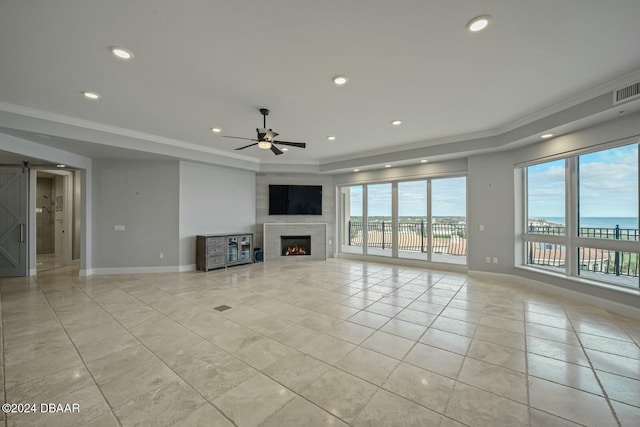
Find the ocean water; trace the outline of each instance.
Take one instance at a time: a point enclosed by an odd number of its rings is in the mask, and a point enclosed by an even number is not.
[[[597,228],[615,228],[617,224],[622,229],[638,229],[638,217],[582,217],[580,220],[580,227]],[[543,217],[545,218],[540,218],[552,223],[561,224],[565,223],[564,217]]]

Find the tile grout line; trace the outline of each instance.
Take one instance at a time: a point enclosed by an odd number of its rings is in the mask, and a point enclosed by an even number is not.
[[[163,316],[169,320],[181,326],[205,341],[212,344],[231,357],[249,366],[257,372],[252,374],[250,378],[258,374],[262,375],[279,384],[288,390],[290,390],[294,395],[299,397],[323,411],[339,419],[349,425],[347,421],[319,406],[302,395],[291,389],[284,384],[253,366],[249,363],[239,358],[234,354],[218,346],[180,322],[173,319],[167,315],[157,310],[152,306],[141,300],[134,295],[132,295],[127,291],[116,286],[115,287],[141,303],[149,307],[149,308]],[[165,362],[143,343],[123,325],[121,325],[122,327],[146,348],[166,366],[187,384],[199,394],[217,410],[227,418],[234,426],[238,425],[220,409],[205,397],[198,392],[192,385],[170,367]],[[295,397],[286,402],[283,406],[279,408],[262,422],[260,425],[264,424],[269,419],[291,402]],[[307,355],[312,358],[328,365],[333,368],[336,367],[299,350],[293,349],[294,350]],[[272,339],[258,331],[254,331],[269,339]],[[228,321],[232,320],[219,316]],[[232,321],[243,328],[244,326]],[[232,389],[238,386],[240,384],[236,384]],[[111,313],[107,312],[112,318]],[[115,317],[116,322],[120,323]],[[245,378],[241,383],[247,380]],[[159,289],[153,285],[149,285]],[[220,394],[221,396],[227,392]],[[211,310],[207,309],[205,310],[209,311]],[[96,304],[100,304],[96,302]],[[106,310],[100,306],[104,310]]]
[[[280,343],[294,349],[292,350],[297,351],[307,355],[308,356],[323,363],[329,365],[331,370],[332,368],[344,373],[355,377],[370,384],[378,389],[381,389],[397,396],[427,409],[445,417],[449,418],[445,414],[441,414],[433,409],[426,406],[418,402],[416,402],[391,390],[387,389],[380,385],[380,386],[366,379],[352,373],[346,371],[334,365],[332,365],[309,354],[302,351],[298,350],[283,343]],[[325,409],[319,406],[315,403],[306,398],[305,396],[293,390],[291,390],[293,393],[306,401],[317,407],[323,411],[328,413],[344,422],[348,425],[352,425],[352,424],[343,419],[336,415],[329,412]],[[281,383],[277,380],[266,374],[259,369],[254,368],[261,374],[269,378],[275,382],[290,390],[287,386]],[[169,319],[179,324],[187,329],[193,333],[201,337],[206,341],[210,342],[209,340],[201,336],[187,327],[165,315],[164,313],[160,313]],[[153,307],[136,297],[137,296],[132,295],[127,291],[123,289],[118,288],[129,295],[135,299],[148,306],[156,311]],[[371,399],[370,398],[364,406],[360,409],[354,418],[354,421],[369,403]],[[231,356],[242,362],[248,364],[250,367],[251,365],[234,355],[234,354],[230,353],[223,349],[220,350],[227,352]],[[361,346],[359,345],[355,345],[353,350],[352,350],[346,355],[338,361],[337,360],[336,364],[345,357],[353,352],[356,348]],[[269,416],[265,422],[274,415],[281,410],[284,406]],[[305,389],[308,389],[314,382],[307,384],[301,392]],[[436,284],[434,283],[421,294],[418,297]],[[389,357],[390,356],[385,355],[374,350],[370,350],[382,355]],[[314,331],[321,333],[325,335],[329,335],[321,331],[318,331],[314,329]],[[398,361],[398,365],[404,361],[397,359],[393,358]],[[413,365],[407,362],[403,362],[409,364],[418,368],[423,369],[415,365]],[[374,329],[374,331],[379,331],[379,329]],[[267,336],[266,336],[268,339],[273,339]],[[263,335],[265,335],[257,331],[255,331]],[[238,324],[242,327],[243,325]],[[381,327],[385,326],[383,324]],[[315,382],[317,380],[317,379],[313,381]],[[154,354],[156,353],[151,352]],[[373,399],[373,394],[372,397]]]
[[[58,323],[63,330],[73,348],[82,362],[83,365],[105,402],[108,406],[113,416],[116,420],[118,424],[122,427],[122,422],[116,414],[112,406],[104,394],[101,388],[98,384],[93,374],[89,369],[84,359],[73,341],[69,335],[66,328],[59,318],[58,314],[50,303],[49,299],[44,291],[43,291],[36,277],[34,280],[42,296],[45,300],[50,309],[53,313]],[[71,287],[77,288],[74,283]]]
[[[573,330],[579,343],[583,353],[588,362],[596,380],[603,394],[603,396],[618,426],[618,427],[622,427],[622,423],[618,417],[616,412],[603,385],[589,356],[582,342],[581,338],[576,329],[571,318],[567,314],[567,319]],[[565,311],[566,314],[566,308]]]
[[[132,296],[129,292],[128,290],[124,290],[123,288],[117,288],[117,286],[113,287],[119,289],[122,291]],[[162,291],[167,293],[168,295],[172,295],[164,289],[160,288],[156,288]],[[428,291],[424,291],[424,292],[415,298],[414,297],[414,301],[422,295],[423,295]],[[176,321],[161,313],[162,314],[166,317],[167,317],[174,322],[175,322],[178,324],[180,323]],[[269,339],[273,339],[269,336],[267,336],[263,334],[258,331],[259,333]],[[226,320],[231,321],[234,323],[236,323],[231,320],[224,317],[224,316],[220,316]],[[153,284],[145,282],[143,282],[147,285],[153,286]],[[245,327],[249,329],[251,329],[252,328],[240,324],[240,326]],[[374,331],[379,331],[384,325],[377,329],[374,329]],[[273,414],[271,415],[273,415],[282,409],[282,407],[279,409]],[[266,313],[265,311],[265,315],[272,315],[272,313]],[[355,346],[360,348],[360,344],[356,344]],[[305,398],[301,396],[294,392],[294,394],[295,394],[303,398],[303,399]],[[412,400],[406,398],[402,396],[399,397],[402,397],[410,401]],[[388,391],[390,390],[387,390],[382,387],[379,388],[383,388],[381,389]],[[348,374],[353,375],[357,377],[357,375],[351,374],[347,372]],[[317,332],[325,334],[323,333],[325,332],[320,331]],[[467,353],[468,355],[469,348],[467,348]],[[257,371],[264,375],[260,370]],[[437,315],[436,318],[439,318],[440,315]],[[426,328],[428,329],[432,326],[431,325]],[[309,355],[310,357],[315,359],[313,356]],[[340,369],[333,366],[332,366],[333,368],[338,369]],[[460,289],[454,295],[455,296],[460,290]],[[317,313],[323,314],[325,313],[318,312]],[[526,328],[525,330],[525,338],[526,336]],[[226,350],[221,349],[221,350],[226,352]],[[365,309],[360,309],[360,311],[364,310]],[[454,319],[451,320],[459,320],[454,318]],[[328,290],[328,292],[331,292],[331,290]],[[403,311],[405,308],[407,307],[403,307]],[[335,337],[333,337],[339,339],[341,338]],[[526,346],[525,348],[525,354],[526,352]],[[397,395],[396,393],[390,392],[392,393]],[[451,297],[451,301],[453,298],[454,297]],[[420,404],[419,404],[417,405],[424,406]],[[431,410],[433,409],[426,407]],[[295,322],[291,322],[294,324],[295,324]],[[474,336],[475,334],[476,330],[475,332],[474,330]],[[401,363],[402,363],[402,361],[398,362]],[[136,298],[136,299],[138,298],[134,297],[132,298]],[[314,312],[316,311],[312,310],[310,311],[314,311]],[[343,321],[346,319],[342,319]],[[421,336],[425,334],[423,332],[423,334]],[[210,341],[208,340],[204,339],[207,341]],[[374,351],[376,350],[372,350],[370,351]],[[362,379],[365,381],[368,381],[366,380]],[[112,286],[114,285],[109,284]],[[140,301],[142,300],[137,299]],[[194,303],[189,302],[192,304]],[[153,309],[156,311],[158,310]],[[190,330],[189,328],[186,329]],[[151,352],[154,354],[156,353]],[[247,362],[242,361],[245,363]],[[395,370],[391,372],[393,372],[396,370],[394,369]],[[318,405],[313,404],[316,406]],[[312,402],[311,402],[312,404],[314,403]],[[396,368],[397,370],[397,365]],[[420,368],[423,369],[425,368]],[[342,371],[345,372],[347,371]],[[493,394],[495,393],[490,393]],[[413,402],[416,403],[418,402]],[[428,289],[430,289],[429,287]],[[421,326],[423,326],[422,324]],[[311,329],[313,329],[312,327]],[[419,337],[418,339],[420,339]],[[362,348],[364,348],[363,346]],[[466,357],[468,357],[467,355]],[[405,361],[404,363],[406,363]],[[481,388],[480,390],[482,390]],[[497,396],[499,396],[498,394]],[[321,407],[320,409],[322,409]],[[433,288],[433,285],[432,286]],[[435,319],[434,320],[435,322]],[[126,328],[125,329],[126,331]],[[366,338],[365,339],[366,341]],[[415,343],[414,344],[415,346]],[[592,369],[593,371],[593,368]]]
[[[524,355],[525,369],[526,391],[527,404],[528,420],[528,426],[532,426],[532,412],[531,403],[530,388],[529,377],[530,379],[529,370],[529,364],[527,332],[527,317],[526,304],[524,300],[524,294],[522,303],[523,309],[523,321],[524,343]]]
[[[90,295],[85,292],[84,289],[78,288],[99,307],[106,313],[116,322],[139,343],[159,360],[164,365],[201,397],[218,411],[222,415],[235,426],[237,426],[237,424],[221,410],[197,390],[171,367],[161,358],[145,344],[123,324],[117,319],[97,301]],[[116,286],[114,287],[140,302],[150,307],[154,311],[175,322],[175,321],[164,314],[154,309],[150,306],[122,289]],[[102,391],[101,387],[96,383],[97,387]],[[87,369],[93,377],[91,372],[87,366]],[[195,334],[196,333],[187,328],[187,329]]]
[[[455,379],[453,379],[454,383],[449,395],[445,408],[444,412],[447,412],[455,391],[458,384],[464,384],[475,388],[481,390],[483,390],[477,387],[470,384],[462,383],[464,382],[459,381],[459,377],[465,362],[463,358],[463,361],[459,368]],[[479,324],[475,323],[474,322],[475,326],[473,336],[471,338],[471,342],[467,348],[464,358],[465,358],[469,357],[467,355],[475,337]],[[465,284],[452,296],[451,301],[455,298],[463,287],[468,285],[468,281],[465,281]],[[488,392],[498,396],[500,396],[492,392]],[[455,305],[454,308],[458,308]],[[461,319],[454,319],[457,320]],[[468,322],[471,323],[473,322]]]

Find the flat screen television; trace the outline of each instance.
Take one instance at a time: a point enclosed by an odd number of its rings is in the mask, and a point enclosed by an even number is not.
[[[315,186],[311,185],[269,185],[269,215],[322,215],[322,185]]]

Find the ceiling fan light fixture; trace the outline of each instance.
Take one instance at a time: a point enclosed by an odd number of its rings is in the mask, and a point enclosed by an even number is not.
[[[272,144],[271,143],[271,142],[263,140],[258,142],[258,146],[260,149],[264,149],[266,150],[271,149]]]

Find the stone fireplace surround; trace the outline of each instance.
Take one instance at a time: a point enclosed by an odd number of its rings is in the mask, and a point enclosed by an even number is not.
[[[264,235],[264,262],[275,261],[297,262],[307,260],[326,260],[327,256],[327,239],[326,235],[327,223],[265,223],[263,227]],[[307,256],[281,256],[281,236],[291,236],[294,235],[311,235],[311,255]]]

